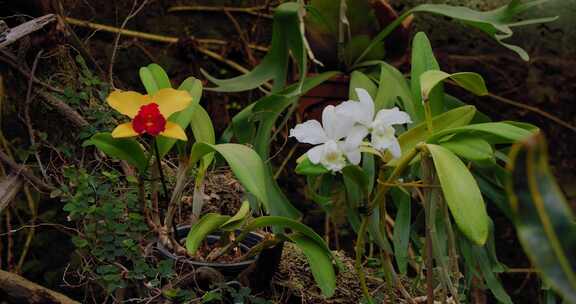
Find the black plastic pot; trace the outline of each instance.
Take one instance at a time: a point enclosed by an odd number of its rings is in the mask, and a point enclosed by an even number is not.
[[[259,259],[259,255],[244,261],[233,263],[206,262],[202,261],[197,261],[187,256],[179,256],[166,247],[159,241],[157,241],[157,249],[164,257],[175,260],[180,263],[188,264],[197,268],[200,267],[209,267],[218,271],[223,275],[227,277],[235,277]],[[250,232],[245,239],[240,242],[239,246],[243,252],[247,252],[251,248],[264,239],[258,234]],[[176,239],[183,243],[190,229],[190,225],[178,227]],[[220,239],[220,235],[208,235],[207,240],[210,244],[214,244]]]

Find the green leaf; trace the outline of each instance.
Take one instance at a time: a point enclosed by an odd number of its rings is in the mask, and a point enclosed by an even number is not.
[[[404,19],[416,13],[422,12],[431,13],[448,17],[458,20],[466,25],[474,27],[484,32],[490,36],[503,46],[517,53],[523,60],[528,61],[530,56],[520,47],[502,41],[513,36],[513,28],[516,27],[550,22],[555,21],[558,17],[548,17],[523,20],[518,21],[517,16],[522,13],[535,6],[548,1],[549,0],[531,0],[525,1],[517,0],[513,0],[508,4],[490,11],[476,11],[466,7],[445,5],[446,4],[423,4],[416,7],[405,12],[395,20],[384,28],[371,42],[369,46],[365,49],[361,56],[356,60],[356,64],[361,63],[367,53],[387,37],[397,27],[401,24]]]
[[[190,158],[190,164],[194,165],[197,162],[208,153],[217,152],[225,159],[238,180],[246,190],[255,196],[264,205],[267,210],[270,210],[272,202],[268,199],[267,192],[266,167],[259,155],[252,149],[246,146],[238,144],[222,144],[214,145],[200,142],[196,142],[193,146]]]
[[[356,165],[350,165],[343,168],[342,173],[344,176],[352,181],[360,188],[364,195],[368,195],[370,185],[368,176],[360,166]]]
[[[424,121],[424,107],[422,101],[422,92],[420,77],[426,72],[440,70],[439,65],[434,56],[432,48],[427,37],[423,32],[419,32],[414,36],[412,46],[411,87],[412,98],[415,112],[416,115],[411,117],[414,122],[416,123]],[[433,116],[440,114],[444,109],[443,96],[444,94],[443,87],[440,85],[427,96],[429,100],[431,111]]]
[[[147,159],[143,150],[139,143],[135,139],[117,138],[113,138],[110,133],[102,132],[94,135],[87,141],[82,146],[95,145],[100,150],[109,156],[115,158],[126,161],[137,168],[141,171],[145,170],[147,166]]]
[[[327,173],[329,173],[329,170],[324,167],[323,165],[319,164],[313,164],[306,156],[302,161],[298,163],[294,171],[298,174],[310,176],[319,175]]]
[[[427,140],[432,143],[442,142],[444,138],[448,139],[455,135],[477,138],[481,138],[491,144],[499,144],[514,143],[524,139],[533,134],[533,132],[506,122],[491,122],[489,123],[482,123],[459,127],[440,130]]]
[[[192,226],[186,238],[185,246],[189,254],[194,255],[198,249],[205,238],[211,233],[215,231],[231,217],[214,213],[208,213]]]
[[[189,77],[182,82],[178,89],[179,90],[188,91],[192,98],[192,101],[187,108],[170,116],[168,120],[177,124],[185,131],[190,123],[195,123],[194,118],[198,115],[202,115],[202,113],[195,113],[200,101],[202,94],[202,82],[195,78]],[[160,156],[162,157],[168,153],[177,141],[176,139],[162,137],[158,137],[157,140]],[[205,119],[200,123],[207,123]]]
[[[377,89],[376,85],[368,76],[363,73],[359,71],[353,71],[350,76],[349,91],[349,98],[352,100],[359,100],[355,90],[357,88],[362,88],[366,90],[372,97],[376,96]]]
[[[218,86],[209,90],[224,92],[236,92],[250,90],[258,87],[270,80],[274,80],[274,86],[273,91],[276,92],[283,88],[287,79],[289,55],[294,56],[301,75],[300,80],[294,89],[294,93],[300,93],[303,81],[307,72],[307,56],[303,34],[300,30],[300,23],[299,12],[301,5],[297,3],[290,2],[279,5],[276,9],[274,14],[272,40],[270,50],[262,60],[260,64],[247,74],[225,80],[214,78],[202,70],[205,77]]]
[[[314,240],[303,234],[299,233],[293,233],[288,236],[304,254],[308,259],[311,271],[316,282],[325,297],[331,297],[334,293],[336,286],[336,277],[332,263],[332,257],[330,252],[326,252],[325,248],[317,244]]]
[[[486,141],[480,138],[473,137],[469,136],[456,136],[446,141],[439,144],[443,147],[446,148],[462,158],[482,164],[491,164],[495,162],[494,153],[490,144]]]
[[[409,194],[398,188],[392,188],[391,193],[392,197],[398,208],[398,211],[396,215],[393,234],[394,254],[398,268],[401,274],[407,274],[408,253],[410,237],[411,223],[411,202]]]
[[[510,201],[519,239],[527,255],[549,284],[569,303],[576,303],[576,238],[576,227],[575,216],[551,173],[548,161],[548,156],[545,138],[539,133],[521,143],[514,145],[510,153],[510,161],[507,168],[510,173],[507,183],[507,191]]]
[[[216,139],[213,125],[208,113],[204,109],[201,105],[197,104],[194,107],[190,121],[190,125],[196,142],[202,142],[210,144],[215,144]],[[214,157],[213,153],[209,153],[202,158],[202,167],[204,170],[208,168]]]
[[[458,227],[463,233],[468,238],[476,244],[483,245],[487,240],[489,229],[489,220],[483,199],[477,184],[467,167],[459,158],[447,149],[441,146],[431,144],[427,144],[426,147],[432,156],[445,200]]]
[[[433,126],[435,131],[441,131],[445,129],[453,128],[467,125],[473,118],[476,112],[476,107],[468,105],[470,106],[465,106],[454,109],[441,114],[433,118]],[[429,137],[429,133],[426,124],[423,122],[413,126],[413,127],[407,131],[401,134],[398,138],[401,148],[403,154],[409,153],[413,149],[415,149],[416,145],[421,142],[426,142]],[[390,161],[387,165],[391,166],[395,166],[398,160],[395,159]]]
[[[243,202],[240,208],[235,215],[230,218],[224,223],[220,226],[220,229],[227,230],[234,230],[239,228],[240,226],[247,218],[250,214],[250,205],[248,201],[243,201]]]
[[[413,103],[411,92],[407,82],[403,75],[394,67],[384,62],[381,62],[380,67],[381,68],[377,94],[375,100],[375,111],[391,108],[398,103],[403,105],[403,109],[412,117],[416,117],[416,115]]]
[[[548,17],[531,19],[518,21],[517,16],[522,13],[535,6],[547,1],[537,0],[519,1],[521,0],[513,0],[508,4],[487,12],[476,11],[466,7],[454,6],[439,4],[426,4],[420,5],[409,11],[414,12],[426,12],[440,15],[458,20],[469,26],[474,27],[484,32],[493,38],[503,46],[517,53],[523,60],[528,61],[530,56],[520,47],[502,41],[513,36],[513,28],[516,27],[550,22],[556,20],[558,17]]]
[[[151,73],[158,89],[171,88],[172,88],[172,86],[169,78],[167,74],[163,68],[159,65],[155,63],[152,63],[147,66],[148,69]]]
[[[447,79],[453,80],[456,84],[474,94],[481,96],[488,94],[488,92],[483,79],[479,74],[471,72],[462,72],[450,74],[437,70],[425,71],[420,76],[420,81],[421,97],[426,98],[430,95],[434,88]]]
[[[159,89],[157,84],[151,71],[146,67],[141,67],[139,70],[139,74],[141,81],[145,88],[148,94],[151,95],[155,94]]]

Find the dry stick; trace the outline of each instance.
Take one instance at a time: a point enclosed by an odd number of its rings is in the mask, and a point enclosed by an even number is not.
[[[248,62],[252,65],[256,65],[256,61],[249,47],[249,41],[248,37],[244,31],[242,31],[241,27],[237,20],[236,19],[228,10],[224,10],[224,12],[233,24],[240,38],[243,43],[244,52],[245,52],[248,58]]]
[[[13,249],[14,243],[12,233],[11,215],[11,211],[8,207],[5,212],[6,216],[6,220],[7,240],[7,270],[10,271],[13,269],[14,263]]]
[[[34,150],[34,155],[39,167],[42,174],[45,179],[48,180],[46,170],[42,164],[38,151],[36,148],[36,142],[33,128],[32,123],[29,112],[32,94],[32,89],[34,81],[34,75],[36,71],[38,63],[40,57],[44,50],[40,50],[37,54],[34,60],[30,74],[26,96],[24,111],[24,116],[29,135],[30,143]]]
[[[15,162],[7,155],[4,152],[0,151],[0,160],[9,166],[14,172],[23,176],[33,184],[43,190],[50,192],[56,189],[56,187],[46,183],[34,175],[26,166],[18,164]]]
[[[20,274],[30,248],[36,229],[35,223],[37,219],[37,204],[31,194],[29,186],[25,184],[24,191],[32,217],[30,221],[32,226],[29,228],[29,232],[26,237],[25,243],[20,255],[18,263],[15,269],[15,273]]]
[[[200,11],[221,12],[225,12],[227,11],[232,12],[243,13],[265,18],[272,19],[273,17],[272,15],[258,12],[267,8],[267,4],[263,6],[247,7],[227,7],[205,6],[174,6],[167,9],[167,12],[179,12]]]
[[[118,32],[114,42],[113,49],[110,60],[109,71],[108,69],[109,82],[113,89],[115,88],[114,84],[113,75],[113,69],[117,51],[119,42],[122,32]],[[148,2],[148,0],[143,0],[141,4],[137,7],[138,0],[134,0],[133,5],[128,15],[124,20],[120,28],[122,29],[125,27],[129,20],[136,16],[145,6]]]
[[[177,43],[180,40],[176,37],[165,36],[141,32],[123,29],[106,25],[99,24],[77,19],[66,17],[65,19],[68,23],[80,26],[113,33],[119,33],[123,35],[151,41],[173,44]],[[195,49],[201,53],[211,58],[219,61],[242,73],[249,73],[248,69],[231,60],[225,58],[217,53],[202,47],[196,47]],[[192,40],[201,41],[198,39],[194,39]]]
[[[513,106],[519,108],[535,113],[544,117],[562,126],[576,133],[576,126],[574,126],[569,123],[564,121],[558,117],[536,107],[527,105],[498,95],[489,92],[486,96],[490,97],[499,101]],[[458,85],[454,81],[448,80],[447,82],[453,85]]]
[[[18,59],[13,55],[7,51],[0,48],[0,55],[1,53],[0,59],[18,71],[25,76],[34,80],[34,82],[54,92],[61,93],[61,95],[64,91],[63,89],[57,88],[42,81],[35,77],[20,64],[18,63]]]

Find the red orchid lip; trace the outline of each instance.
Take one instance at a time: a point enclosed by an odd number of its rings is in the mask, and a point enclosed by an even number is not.
[[[153,102],[148,104],[141,106],[137,114],[133,119],[132,124],[134,131],[140,134],[148,134],[152,136],[156,136],[165,130],[166,126],[166,120],[164,116],[160,112],[158,104]]]

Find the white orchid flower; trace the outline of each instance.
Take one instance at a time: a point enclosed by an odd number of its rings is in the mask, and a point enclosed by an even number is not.
[[[361,88],[357,88],[356,91],[359,101],[347,101],[337,106],[335,110],[338,115],[348,117],[356,122],[346,139],[349,144],[355,144],[360,141],[370,133],[371,135],[371,144],[373,148],[382,151],[388,149],[394,158],[400,157],[401,153],[400,145],[395,135],[394,124],[403,124],[412,122],[408,114],[395,107],[391,109],[383,109],[374,115],[375,109],[373,100],[367,91]]]
[[[310,161],[314,164],[321,164],[330,171],[336,172],[342,170],[347,164],[347,160],[351,163],[356,165],[360,163],[361,157],[361,153],[359,147],[360,142],[354,146],[353,142],[343,140],[349,133],[355,123],[351,118],[337,114],[334,106],[330,105],[324,108],[322,115],[322,125],[316,120],[309,120],[296,126],[290,130],[290,137],[295,137],[299,142],[317,145],[309,150],[306,154]]]

